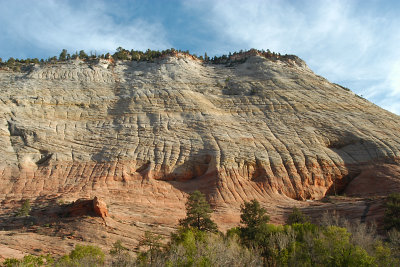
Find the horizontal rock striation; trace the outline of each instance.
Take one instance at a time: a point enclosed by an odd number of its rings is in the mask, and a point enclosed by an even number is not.
[[[27,73],[0,72],[0,154],[0,199],[3,203],[24,198],[53,197],[63,196],[92,197],[99,194],[105,199],[122,200],[149,207],[177,208],[176,217],[182,215],[186,193],[198,189],[203,191],[217,210],[224,212],[231,207],[238,207],[243,201],[255,198],[266,203],[295,200],[316,199],[345,190],[357,194],[356,189],[348,189],[347,185],[357,185],[361,181],[350,183],[358,176],[374,166],[389,166],[394,173],[399,172],[400,144],[400,117],[382,109],[344,88],[316,75],[298,57],[288,60],[273,60],[252,54],[242,63],[227,65],[208,64],[182,55],[177,55],[150,62],[73,61],[34,67]],[[374,177],[376,186],[384,185],[389,176],[386,171],[385,175]],[[399,191],[399,179],[391,178],[390,190]]]

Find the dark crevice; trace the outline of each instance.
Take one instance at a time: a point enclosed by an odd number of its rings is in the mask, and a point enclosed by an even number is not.
[[[371,205],[372,204],[368,202],[367,201],[366,206],[361,217],[361,221],[359,222],[364,223],[366,222],[366,218],[370,209]]]
[[[25,145],[27,145],[27,138],[26,134],[24,130],[18,128],[15,124],[16,123],[10,122],[12,121],[7,121],[8,126],[8,130],[10,134],[11,137],[20,137],[24,144]]]
[[[52,157],[53,155],[53,153],[50,153],[46,150],[40,150],[41,156],[41,157],[36,163],[36,165],[40,166],[47,165]]]
[[[141,166],[137,169],[136,168],[136,172],[141,173],[139,174],[144,174],[149,167],[151,163],[152,162],[148,161],[146,163]]]
[[[363,140],[357,139],[347,139],[349,140],[344,139],[342,140],[338,140],[331,142],[327,145],[328,148],[335,149],[340,149],[350,145],[353,145],[358,143],[363,144]]]
[[[332,184],[328,189],[326,193],[326,195],[338,195],[342,194],[345,190],[348,184],[355,178],[361,174],[361,170],[356,168],[352,169],[349,169],[349,173],[341,178],[339,178],[335,177]]]

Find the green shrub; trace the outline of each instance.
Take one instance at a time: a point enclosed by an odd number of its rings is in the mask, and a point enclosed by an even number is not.
[[[161,250],[162,244],[161,242],[162,238],[160,235],[153,233],[149,231],[146,231],[144,237],[143,237],[139,240],[138,249],[143,248],[147,249],[147,250],[140,252],[139,255],[140,261],[138,262],[152,264],[155,258],[159,253]]]
[[[26,267],[47,266],[52,266],[54,262],[54,261],[53,257],[49,254],[47,255],[39,255],[41,256],[27,255],[25,256],[20,260],[12,258],[13,259],[7,259],[3,262],[3,266],[10,267],[18,266],[19,267]]]
[[[172,236],[170,244],[163,250],[159,250],[153,257],[153,261],[150,263],[147,256],[142,254],[138,256],[136,264],[139,266],[224,266],[262,266],[262,261],[257,251],[243,247],[239,242],[238,237],[225,237],[220,234],[200,231],[195,228],[181,228]]]
[[[117,240],[113,245],[110,251],[110,255],[113,256],[112,261],[112,266],[116,266],[120,267],[127,266],[132,266],[134,261],[134,260],[128,252],[128,248],[122,245],[122,241],[121,240]]]
[[[26,216],[24,217],[28,216],[31,210],[31,207],[30,202],[27,198],[23,203],[21,207],[17,213],[17,216]]]
[[[296,223],[291,225],[291,227],[295,233],[296,235],[296,240],[299,242],[304,242],[309,236],[318,237],[319,234],[321,230],[322,229],[318,226],[317,225],[306,222],[307,223]]]
[[[3,266],[5,267],[9,267],[18,266],[21,262],[20,260],[13,258],[7,258],[9,259],[5,259],[3,263]]]
[[[69,255],[63,256],[57,263],[58,266],[95,266],[104,264],[105,255],[99,247],[90,245],[79,245],[79,244],[75,246],[74,250],[71,251]]]
[[[212,211],[209,204],[206,199],[204,194],[197,190],[190,194],[188,199],[186,203],[186,210],[187,214],[185,218],[179,221],[180,225],[187,228],[192,227],[196,228],[201,231],[207,231],[214,232],[218,231],[217,225],[211,219]]]
[[[305,223],[310,221],[310,218],[304,214],[296,207],[295,206],[292,210],[292,212],[288,217],[286,224],[291,225],[295,223]]]
[[[374,228],[364,225],[352,225],[346,221],[334,216],[325,222],[325,226],[319,226],[308,222],[299,211],[294,210],[293,214],[288,221],[289,225],[281,226],[277,225],[267,224],[267,220],[264,216],[266,212],[254,201],[243,206],[241,216],[244,227],[239,228],[240,232],[241,242],[250,248],[253,247],[260,251],[266,266],[397,266],[398,262],[391,251],[387,244],[379,241],[375,234]],[[235,227],[227,233],[234,236],[236,232]],[[346,227],[337,226],[334,224],[342,224]]]
[[[374,250],[375,264],[378,266],[399,266],[400,264],[399,259],[394,258],[397,255],[393,255],[391,249],[384,243],[380,241],[377,241],[375,245]]]
[[[113,245],[112,249],[110,251],[110,255],[119,255],[123,253],[129,249],[127,248],[122,245],[122,241],[121,240],[117,240]]]
[[[400,232],[395,229],[393,229],[389,231],[387,236],[389,248],[390,246],[395,257],[397,257],[400,261]]]
[[[63,49],[59,56],[59,61],[65,61],[67,58],[67,50],[65,49]]]
[[[88,55],[86,54],[84,50],[81,50],[79,53],[79,58],[85,60],[83,59],[88,59]]]
[[[7,64],[6,62],[7,66],[11,66],[15,64],[16,60],[12,57],[10,57],[7,62]]]
[[[389,194],[386,204],[386,209],[385,213],[384,222],[386,229],[389,230],[393,228],[399,231],[400,231],[400,193],[394,193],[390,195]]]
[[[269,220],[269,216],[266,214],[266,210],[260,206],[260,204],[257,200],[253,200],[245,203],[241,206],[241,222],[244,226],[240,228],[240,233],[242,241],[248,245],[255,241],[255,237],[260,231],[260,227],[264,227]]]
[[[227,238],[239,238],[240,236],[240,228],[238,227],[233,227],[235,228],[228,229],[226,234]]]

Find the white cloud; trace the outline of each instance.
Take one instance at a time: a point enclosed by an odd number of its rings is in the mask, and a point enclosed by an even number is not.
[[[83,1],[78,4],[71,1],[44,0],[36,1],[29,0],[23,1],[0,1],[2,8],[0,12],[0,23],[7,26],[0,30],[1,38],[8,38],[8,43],[14,43],[21,46],[29,45],[55,53],[65,48],[72,52],[83,49],[87,52],[91,51],[96,52],[114,51],[118,46],[144,50],[148,48],[159,49],[170,47],[165,35],[165,31],[160,23],[147,21],[141,18],[119,21],[119,13],[124,11],[120,9],[113,11],[108,4],[100,1]],[[6,46],[6,42],[0,41],[0,49]]]
[[[295,54],[303,58],[314,71],[334,82],[341,83],[359,94],[366,96],[375,103],[396,113],[400,114],[400,92],[398,60],[400,56],[398,45],[400,41],[400,19],[396,16],[388,17],[377,12],[379,6],[363,7],[364,2],[346,1],[265,1],[258,0],[246,1],[218,1],[206,0],[186,2],[186,7],[192,12],[198,12],[202,14],[209,28],[215,31],[216,35],[221,38],[213,45],[234,50],[246,48],[270,49],[277,52]]]
[[[339,83],[366,97],[384,108],[400,114],[400,71],[399,67],[400,51],[400,17],[394,12],[387,14],[380,11],[380,1],[347,1],[343,0],[327,1],[251,0],[247,1],[231,0],[200,0],[182,2],[191,18],[187,25],[204,26],[207,38],[198,41],[210,55],[251,48],[270,49],[275,52],[295,54],[303,58],[314,71],[334,82]],[[125,10],[126,6],[134,7],[143,3],[139,1],[124,1],[54,0],[0,0],[0,45],[0,56],[32,57],[32,50],[46,51],[39,56],[57,55],[63,47],[72,52],[83,49],[87,52],[94,51],[101,53],[108,51],[113,52],[118,46],[143,50],[150,49],[163,49],[172,47],[169,40],[175,38],[174,34],[189,43],[196,39],[195,33],[188,31],[191,27],[174,31],[169,28],[170,17],[159,18],[152,16],[152,22],[146,14],[129,14],[136,9]],[[182,10],[178,8],[175,19],[179,21]],[[152,3],[145,3],[147,12],[151,11]],[[184,48],[186,43],[180,45]],[[19,54],[14,56],[16,50]]]

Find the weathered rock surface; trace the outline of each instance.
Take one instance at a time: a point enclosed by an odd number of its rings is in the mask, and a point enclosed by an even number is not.
[[[24,198],[36,199],[55,198],[91,198],[100,194],[108,204],[112,214],[119,213],[122,220],[174,226],[185,215],[184,206],[187,193],[197,189],[205,192],[216,211],[215,217],[221,225],[230,226],[238,221],[239,206],[244,200],[259,199],[272,213],[283,214],[282,208],[309,204],[295,200],[319,200],[327,194],[344,191],[362,197],[364,190],[389,193],[400,190],[400,179],[391,175],[400,173],[400,117],[382,109],[342,87],[314,74],[302,60],[271,60],[255,55],[245,61],[228,66],[208,64],[180,55],[152,62],[86,62],[78,61],[33,67],[29,73],[0,72],[0,155],[0,199],[3,209]],[[366,174],[371,169],[376,169],[373,177]],[[374,187],[366,189],[371,181]],[[363,189],[357,190],[359,183]]]

